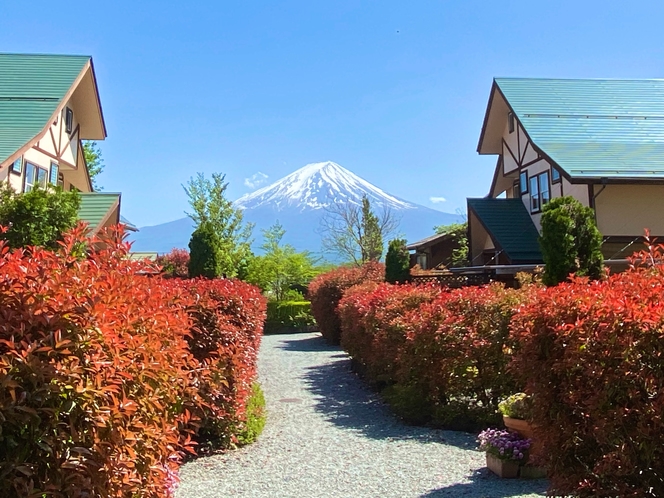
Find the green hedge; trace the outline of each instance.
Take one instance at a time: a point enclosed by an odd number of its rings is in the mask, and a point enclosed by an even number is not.
[[[311,303],[308,301],[272,301],[268,303],[266,324],[265,325],[265,333],[272,333],[292,329],[296,331],[302,330],[317,324],[311,312]]]

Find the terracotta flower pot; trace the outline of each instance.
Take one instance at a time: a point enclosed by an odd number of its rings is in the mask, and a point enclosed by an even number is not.
[[[502,478],[514,478],[518,477],[519,471],[519,462],[512,460],[503,460],[489,453],[486,454],[487,467],[495,474]]]
[[[504,424],[506,428],[518,433],[520,435],[525,438],[531,439],[531,446],[529,450],[530,460],[532,462],[538,462],[539,458],[542,454],[542,449],[541,444],[539,444],[535,437],[532,425],[528,422],[524,420],[512,418],[507,416],[503,416]]]

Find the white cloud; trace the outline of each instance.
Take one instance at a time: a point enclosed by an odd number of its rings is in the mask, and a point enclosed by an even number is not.
[[[250,188],[255,189],[264,184],[268,180],[268,175],[261,172],[258,172],[250,177],[244,179],[244,185]]]
[[[434,203],[434,204],[446,202],[446,199],[443,197],[435,197],[433,196],[429,198],[430,202]]]

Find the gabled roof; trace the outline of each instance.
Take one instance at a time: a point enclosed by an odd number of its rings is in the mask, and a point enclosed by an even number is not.
[[[78,214],[80,220],[88,223],[91,233],[96,233],[108,223],[116,225],[119,221],[120,193],[97,193],[91,192],[89,193],[80,193],[81,201]]]
[[[542,257],[538,240],[539,234],[521,199],[502,199],[490,198],[474,199],[467,199],[469,211],[473,211],[492,239],[498,250],[502,250],[512,263],[541,262]]]
[[[478,151],[485,153],[495,153],[495,144],[484,144],[486,127],[499,122],[506,123],[501,115],[509,109],[514,113],[537,148],[561,168],[572,179],[650,179],[654,177],[664,178],[664,80],[548,79],[496,78]],[[491,140],[495,142],[495,132]]]
[[[85,91],[94,92],[101,122],[95,125],[102,130],[101,135],[105,136],[104,126],[98,99],[95,79],[90,56],[25,54],[0,54],[0,163],[39,135],[48,125],[76,81],[83,81],[83,71],[88,69],[89,75],[85,74]]]
[[[422,249],[426,248],[446,239],[450,238],[451,235],[448,233],[444,233],[440,234],[435,234],[423,239],[413,243],[406,245],[407,250],[413,250]]]

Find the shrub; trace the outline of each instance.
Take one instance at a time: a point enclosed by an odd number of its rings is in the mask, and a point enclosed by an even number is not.
[[[211,279],[221,276],[222,270],[221,242],[210,223],[202,223],[192,234],[189,244],[190,256],[188,267],[188,274],[190,278],[203,277]]]
[[[566,280],[569,275],[588,276],[594,279],[598,279],[602,276],[603,256],[601,252],[602,237],[596,226],[594,212],[591,208],[583,206],[579,201],[569,196],[553,199],[544,206],[541,219],[541,231],[540,244],[545,265],[543,280],[546,285],[555,285]]]
[[[189,381],[186,336],[190,324],[181,298],[159,280],[137,275],[144,264],[128,260],[128,245],[106,239],[107,248],[82,259],[71,254],[84,240],[85,227],[80,227],[72,234],[66,235],[61,250],[8,251],[8,247],[0,241],[0,417],[3,421],[0,437],[0,496],[168,496],[182,450],[189,448],[190,417],[186,405],[197,403],[197,396]]]
[[[497,415],[498,401],[516,390],[517,385],[506,370],[514,344],[510,338],[508,327],[514,308],[525,294],[496,285],[481,288],[471,287],[445,292],[438,288],[408,285],[365,284],[349,289],[339,305],[342,327],[342,344],[365,373],[370,382],[386,389],[383,394],[400,416],[413,423],[432,423],[452,428],[471,430],[500,422]]]
[[[643,269],[612,276],[606,282],[592,282],[579,278],[552,288],[539,290],[534,301],[524,307],[514,319],[513,329],[521,344],[511,370],[525,385],[526,392],[534,396],[533,418],[536,439],[547,449],[544,455],[551,479],[551,491],[564,495],[587,496],[663,496],[664,422],[661,415],[664,408],[664,366],[661,359],[664,352],[664,305],[661,297],[664,291],[664,269],[658,264],[652,270]],[[652,261],[661,261],[661,254],[656,251]]]
[[[85,239],[85,228],[81,226],[65,237],[61,250],[12,251],[0,241],[0,418],[3,422],[0,440],[0,496],[41,496],[158,497],[171,496],[178,467],[184,451],[193,452],[194,431],[201,426],[200,438],[210,433],[227,444],[252,440],[260,425],[260,398],[252,386],[256,372],[256,354],[266,306],[259,290],[247,284],[223,280],[169,280],[141,275],[152,271],[148,263],[131,261],[119,232],[106,239],[93,240],[89,247],[103,247],[83,257],[77,254]]]
[[[158,256],[155,260],[154,263],[162,268],[161,275],[167,278],[188,278],[188,269],[190,258],[189,252],[183,249],[174,248],[169,253]]]
[[[204,451],[220,448],[226,448],[238,443],[238,435],[245,431],[247,420],[247,406],[253,392],[252,385],[256,378],[257,356],[266,314],[266,303],[258,288],[237,280],[221,279],[213,280],[195,279],[181,282],[181,286],[190,298],[188,310],[192,325],[187,342],[195,361],[191,363],[191,370],[195,376],[198,394],[205,404],[197,407],[196,415],[201,419],[197,441],[205,444]]]
[[[263,430],[266,422],[265,405],[265,398],[262,390],[259,384],[254,382],[252,386],[252,394],[247,403],[246,414],[246,422],[237,437],[239,445],[246,445],[255,442]]]
[[[76,191],[65,192],[59,187],[50,186],[46,189],[37,187],[26,193],[17,193],[8,185],[4,185],[0,190],[0,225],[8,229],[0,234],[0,239],[5,240],[9,247],[14,248],[37,246],[56,249],[65,232],[73,228],[77,222],[80,203],[80,197]]]
[[[526,393],[518,393],[513,395],[512,395],[499,403],[498,408],[501,414],[511,418],[523,420],[530,420],[532,411],[532,400]]]
[[[265,333],[275,332],[286,329],[300,329],[316,324],[311,311],[311,303],[308,301],[285,301],[281,302],[275,301],[269,301],[267,308],[267,316],[265,324]]]
[[[405,283],[411,280],[410,271],[410,258],[408,250],[406,248],[406,239],[394,239],[389,242],[385,262],[386,269],[385,280],[390,283]]]
[[[385,266],[376,262],[369,262],[360,267],[341,267],[319,275],[313,279],[309,286],[309,295],[311,302],[312,312],[323,336],[329,342],[333,344],[339,344],[341,335],[340,323],[337,311],[337,306],[342,297],[345,290],[355,285],[368,281],[377,282],[383,281],[385,272]]]

